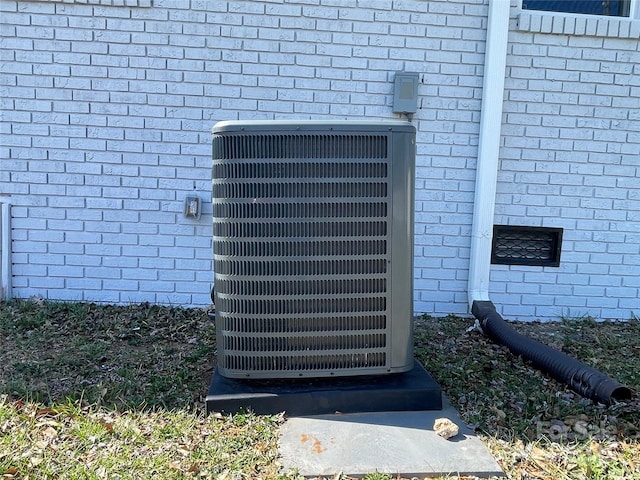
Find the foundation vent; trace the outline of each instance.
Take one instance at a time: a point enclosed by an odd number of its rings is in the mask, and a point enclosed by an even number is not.
[[[516,265],[545,266],[557,267],[560,263],[560,258],[562,238],[562,228],[533,227],[500,225],[494,225],[491,262],[495,264]]]

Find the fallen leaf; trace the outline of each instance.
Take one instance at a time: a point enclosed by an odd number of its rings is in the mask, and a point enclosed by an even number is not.
[[[35,416],[37,418],[44,416],[54,416],[58,413],[51,409],[46,408],[44,409],[40,409],[36,411]]]
[[[113,433],[114,431],[114,421],[112,420],[103,419],[101,420],[101,424],[109,433]]]
[[[267,451],[268,451],[269,447],[268,443],[264,442],[258,442],[257,444],[256,442],[255,448],[258,452],[263,453]]]
[[[185,447],[178,447],[177,450],[177,452],[185,456],[189,456],[191,452]]]
[[[496,408],[498,407],[493,406],[492,409],[496,414],[498,418],[502,420],[506,418],[507,415],[506,414],[503,410]]]
[[[531,457],[534,458],[539,459],[543,459],[547,456],[544,450],[538,447],[534,446],[533,446],[531,450]]]
[[[36,442],[35,445],[38,449],[43,450],[49,445],[49,441],[47,440],[40,440]]]
[[[50,440],[55,438],[58,436],[58,432],[52,427],[50,426],[45,429],[42,433],[44,437]]]

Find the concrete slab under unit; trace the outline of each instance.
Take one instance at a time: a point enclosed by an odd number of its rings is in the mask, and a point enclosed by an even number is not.
[[[453,407],[443,398],[443,410],[437,411],[374,412],[366,413],[336,414],[288,418],[280,429],[279,450],[284,473],[295,468],[300,475],[307,477],[330,477],[340,472],[345,475],[358,477],[370,473],[379,472],[407,478],[446,475],[488,477],[504,475],[499,465],[473,431],[465,425]],[[460,430],[458,435],[447,441],[433,432],[435,419],[444,417],[458,424]]]
[[[217,412],[234,413],[241,410],[250,410],[258,414],[273,414],[285,411],[288,416],[318,415],[338,412],[347,413],[355,412],[437,410],[442,408],[440,387],[419,362],[415,361],[413,368],[409,372],[386,375],[328,378],[253,380],[232,379],[221,376],[217,370],[213,376],[205,402],[207,412]]]

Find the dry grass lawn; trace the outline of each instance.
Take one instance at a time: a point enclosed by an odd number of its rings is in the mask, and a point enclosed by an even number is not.
[[[17,300],[0,303],[0,475],[4,479],[295,479],[295,472],[280,473],[277,455],[277,434],[284,415],[259,416],[248,413],[226,416],[204,414],[203,401],[212,372],[215,353],[215,329],[205,310],[164,307],[146,304],[121,306]],[[510,479],[640,479],[640,419],[638,399],[606,407],[584,399],[534,369],[472,328],[473,320],[450,316],[445,318],[421,318],[416,321],[415,352],[469,424],[473,424]],[[550,324],[514,324],[515,328],[564,351],[613,376],[636,391],[640,388],[640,322],[636,317],[626,322],[597,322],[584,317]],[[397,477],[371,472],[369,480]]]

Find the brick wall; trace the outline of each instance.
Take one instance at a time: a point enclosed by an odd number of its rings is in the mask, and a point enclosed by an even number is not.
[[[303,2],[231,2],[229,11],[217,14],[217,21],[223,25],[220,40],[225,48],[221,60],[221,86],[213,93],[221,97],[221,117],[225,119],[327,119],[387,119],[397,117],[392,112],[392,83],[395,72],[401,70],[421,72],[419,108],[413,120],[418,128],[416,186],[415,311],[441,314],[466,312],[466,267],[468,256],[482,79],[478,75],[482,68],[487,8],[482,1],[405,1],[375,0],[364,4],[347,1],[323,0]]]
[[[218,120],[260,118],[391,118],[391,84],[395,70],[421,71],[421,109],[414,119],[420,130],[419,141],[416,266],[418,311],[466,312],[464,267],[468,244],[481,79],[483,24],[487,9],[481,1],[437,2],[374,0],[356,9],[351,1],[267,2],[184,2],[155,0],[150,8],[111,7],[49,2],[3,1],[3,88],[11,93],[4,106],[3,168],[4,192],[12,195],[14,218],[14,295],[42,294],[47,297],[123,302],[144,300],[199,305],[207,304],[211,279],[210,216],[210,127]],[[206,199],[205,214],[198,223],[181,216],[183,197],[194,192]]]
[[[467,313],[466,289],[487,15],[487,0],[373,0],[357,3],[350,0],[238,1],[161,0],[129,2],[2,1],[2,32],[2,193],[10,195],[13,206],[14,295],[113,302],[144,301],[207,306],[211,279],[210,129],[216,121],[234,119],[390,119],[394,71],[403,70],[420,72],[419,109],[413,120],[417,127],[415,311],[438,315]],[[497,223],[564,226],[565,238],[562,267],[492,267],[492,295],[505,314],[526,319],[557,318],[565,306],[593,314],[627,318],[638,303],[638,277],[622,272],[638,263],[638,163],[638,40],[564,36],[518,31],[514,10],[509,57]],[[193,193],[204,199],[204,215],[196,222],[181,215],[184,197]],[[564,305],[569,297],[580,305]]]
[[[604,35],[575,35],[542,33],[522,27],[510,37],[504,110],[503,141],[495,223],[564,228],[561,263],[559,268],[492,266],[492,300],[502,306],[504,314],[512,318],[554,318],[590,315],[599,318],[629,318],[640,313],[640,106],[640,21],[630,23],[636,30],[620,29],[622,39]]]
[[[189,2],[161,1],[115,2],[43,2],[2,0],[2,106],[3,110],[1,160],[2,193],[11,195],[13,219],[13,296],[41,295],[48,298],[116,302],[144,301],[190,305],[208,305],[211,279],[210,131],[222,102],[210,92],[220,80],[217,65],[222,51],[210,48],[211,40],[217,36],[221,27],[210,22],[210,11],[189,9]],[[184,197],[194,194],[204,199],[204,214],[198,221],[182,216]]]

